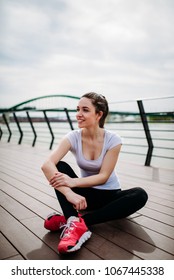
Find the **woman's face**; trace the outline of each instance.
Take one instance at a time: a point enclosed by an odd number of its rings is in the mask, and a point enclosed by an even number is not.
[[[86,127],[90,127],[95,126],[99,124],[99,120],[101,116],[101,114],[100,113],[96,113],[95,108],[90,99],[85,97],[82,97],[79,101],[77,108],[76,118],[78,123],[78,127],[81,128]]]

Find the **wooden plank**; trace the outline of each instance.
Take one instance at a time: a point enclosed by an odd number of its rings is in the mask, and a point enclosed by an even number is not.
[[[147,208],[158,211],[161,213],[163,213],[167,215],[169,215],[173,217],[174,217],[174,208],[172,207],[167,206],[163,205],[160,204],[153,201],[148,201]]]
[[[43,174],[40,170],[37,172],[38,176],[37,176],[35,171],[33,174],[29,166],[28,169],[28,171],[25,171],[16,167],[10,168],[10,166],[8,167],[8,171],[7,169],[4,165],[3,167],[1,163],[0,166],[0,170],[2,174],[2,176],[8,175],[9,176],[12,178],[20,180],[20,181],[29,185],[39,187],[42,191],[43,187],[46,191],[47,188],[48,190],[51,189]]]
[[[173,198],[174,192],[173,187],[163,183],[158,183],[151,181],[146,180],[148,179],[140,179],[135,176],[136,177],[131,177],[131,178],[124,176],[123,177],[119,176],[120,178],[120,180],[124,186],[124,187],[128,188],[133,187],[138,187],[140,186],[144,188],[149,193],[154,194],[152,195],[159,197],[157,196],[166,195],[167,193],[166,199],[168,199],[174,201]]]
[[[102,259],[109,260],[138,260],[142,259],[133,253],[135,252],[131,251],[131,252],[120,246],[111,240],[106,239],[105,237],[100,234],[100,230],[98,233],[99,233],[98,235],[96,231],[93,227],[92,230],[92,236],[88,243],[87,243],[86,247],[92,251],[97,252],[95,253],[102,257]],[[105,227],[107,226],[103,224],[101,230]]]
[[[56,196],[54,197],[51,196],[46,194],[43,192],[34,188],[33,186],[27,185],[27,182],[22,182],[5,174],[3,174],[1,173],[2,186],[4,185],[3,181],[8,182],[8,184],[9,184],[16,188],[15,189],[19,190],[24,193],[38,201],[39,201],[50,207],[60,210],[60,207],[57,201]]]
[[[93,228],[94,232],[124,249],[138,257],[142,259],[151,259],[162,260],[162,259],[166,260],[170,260],[174,259],[172,255],[156,247],[154,244],[152,245],[132,235],[122,231],[119,229],[108,224],[106,225],[100,224],[93,226]]]
[[[24,260],[24,258],[20,255],[16,255],[16,256],[5,259],[7,260]]]
[[[150,217],[155,220],[159,221],[170,226],[174,227],[174,219],[173,217],[162,213],[155,210],[149,209],[146,207],[144,207],[137,212],[141,214],[142,214],[142,215]],[[173,233],[173,239],[174,237],[174,231]]]
[[[30,167],[29,166],[27,172],[25,171],[21,168],[13,167],[13,169],[10,168],[10,166],[8,166],[8,170],[3,166],[0,164],[1,179],[2,179],[9,182],[8,179],[10,176],[12,179],[16,179],[22,183],[23,183],[32,187],[35,189],[47,194],[55,198],[55,192],[54,190],[49,184],[41,171],[36,172],[36,168],[34,173],[32,172]]]
[[[0,167],[1,172],[5,174],[9,174],[13,177],[18,177],[25,178],[30,182],[32,179],[33,178],[36,183],[40,185],[43,184],[41,185],[46,184],[44,185],[48,186],[48,184],[44,175],[40,169],[39,170],[38,166],[34,169],[30,169],[32,168],[28,165],[27,167],[22,166],[19,168],[18,166],[19,162],[13,164],[10,162],[9,164],[7,161],[7,165],[1,160]],[[8,164],[8,171],[6,167]]]
[[[157,197],[151,194],[150,193],[150,196],[148,192],[149,197],[148,201],[156,203],[160,205],[161,206],[166,206],[171,208],[174,209],[174,202],[169,200],[162,197]]]
[[[20,159],[21,164],[20,167],[21,168],[26,168],[26,170],[29,170],[28,167],[34,172],[36,170],[41,172],[41,166],[45,160],[47,156],[51,153],[51,151],[47,149],[39,149],[39,151],[36,147],[34,148],[28,147],[18,146],[18,148],[15,152],[14,149],[16,147],[10,147],[12,146],[3,147],[5,148],[9,147],[9,149],[4,149],[2,150],[0,145],[0,151],[2,160],[4,163],[5,165],[5,162],[9,164],[12,163],[12,164],[15,163],[17,167]],[[65,160],[67,160],[71,163],[69,164],[73,164],[75,163],[75,159],[72,156],[70,152],[65,156]],[[10,148],[10,152],[9,154],[9,150]],[[8,157],[7,159],[7,155],[8,153]]]
[[[20,156],[18,154],[17,160],[16,157],[12,160],[7,159],[1,160],[0,167],[0,169],[4,167],[4,172],[8,174],[10,169],[10,175],[12,170],[13,174],[14,172],[20,176],[23,176],[29,178],[27,179],[31,179],[31,174],[34,175],[33,178],[36,182],[40,184],[44,184],[48,187],[48,183],[41,169],[41,165],[45,159],[46,157],[42,160],[37,158],[36,155],[33,155],[32,162],[25,158],[25,161],[22,161]],[[64,158],[69,158],[71,163],[71,161],[72,161],[70,157],[68,155]],[[20,168],[18,167],[19,165],[19,159],[20,161]],[[6,168],[7,164],[8,166],[8,171]]]
[[[35,216],[35,214],[34,213],[30,211],[25,207],[21,204],[20,204],[13,198],[9,196],[5,193],[0,190],[0,203],[3,208],[7,209],[7,211],[11,213],[14,216],[18,218],[18,220],[27,219]]]
[[[17,189],[10,185],[5,182],[1,181],[0,184],[1,184],[1,188],[3,191],[5,193],[12,197],[17,201],[24,205],[33,212],[33,213],[38,215],[43,218],[47,217],[48,214],[57,210],[52,207],[50,207],[39,201],[33,197],[29,196],[28,194],[24,193],[20,190]]]
[[[34,173],[33,173],[29,167],[27,171],[23,171],[23,170],[21,167],[20,170],[15,167],[13,167],[13,171],[8,165],[8,170],[3,166],[0,164],[1,179],[2,179],[7,182],[9,182],[9,177],[10,177],[12,181],[11,181],[13,185],[15,186],[15,183],[13,184],[13,179],[15,179],[21,182],[20,185],[23,183],[26,185],[30,186],[34,189],[38,190],[50,196],[55,198],[56,197],[54,189],[50,186],[44,175],[40,170],[36,173],[36,169]]]
[[[172,239],[174,238],[174,229],[173,227],[166,224],[160,222],[156,220],[154,220],[150,217],[145,216],[141,215],[139,216],[134,218],[133,220],[137,223],[149,229],[153,229],[153,231],[155,231],[164,235]]]
[[[25,259],[41,260],[48,259],[56,260],[60,258],[59,257],[58,255],[31,232],[28,230],[18,221],[6,211],[1,207],[0,208],[0,215],[1,217],[0,221],[0,225],[3,235],[7,237],[10,242],[17,248],[21,255],[23,255]]]
[[[170,254],[174,255],[174,240],[166,236],[165,236],[159,232],[155,232],[153,229],[149,229],[138,224],[134,221],[136,219],[132,218],[134,219],[123,219],[115,221],[109,222],[108,223],[112,225],[114,227],[118,228],[123,231],[127,232],[136,237],[143,240],[148,243],[165,251],[170,253]],[[153,222],[152,220],[151,225]]]
[[[127,162],[122,160],[123,161],[118,161],[117,169],[121,176],[122,173],[124,177],[124,175],[125,175],[130,178],[135,177],[143,179],[149,179],[149,181],[159,182],[167,184],[173,184],[174,180],[174,177],[173,170],[171,169],[157,168],[152,166],[148,167],[144,166],[134,163]]]
[[[1,260],[6,259],[13,258],[19,256],[18,253],[18,252],[12,245],[2,234],[1,232],[0,235],[0,258]]]

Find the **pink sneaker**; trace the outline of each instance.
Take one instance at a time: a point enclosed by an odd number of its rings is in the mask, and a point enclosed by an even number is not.
[[[65,217],[54,212],[47,216],[47,218],[44,222],[44,227],[49,230],[52,231],[58,231],[62,226],[66,224],[66,220]]]
[[[88,240],[91,236],[92,233],[89,231],[83,219],[84,218],[79,217],[79,221],[77,221],[77,217],[71,217],[67,220],[67,224],[62,227],[65,227],[60,237],[61,239],[60,243],[58,245],[58,252],[63,254],[76,251],[80,249],[83,243]]]

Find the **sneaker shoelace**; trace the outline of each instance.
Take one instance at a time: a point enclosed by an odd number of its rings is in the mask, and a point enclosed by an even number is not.
[[[75,228],[73,227],[77,227],[77,225],[72,221],[70,221],[70,222],[61,226],[60,228],[63,228],[64,226],[64,228],[60,236],[60,240],[61,239],[65,237],[67,237],[71,234],[69,233]]]

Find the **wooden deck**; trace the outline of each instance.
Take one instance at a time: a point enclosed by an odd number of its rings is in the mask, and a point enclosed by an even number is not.
[[[137,260],[141,259],[148,260],[174,260],[174,171],[142,166],[130,163],[119,161],[117,171],[122,185],[122,189],[138,186],[143,187],[148,192],[149,198],[148,202],[144,208],[126,219],[114,221],[103,224],[92,226],[91,230],[93,233],[91,239],[87,241],[80,251],[70,255],[64,256],[60,256],[57,252],[57,246],[59,238],[59,233],[51,233],[44,229],[43,224],[44,218],[50,213],[54,211],[62,212],[61,211],[53,190],[48,184],[40,168],[41,164],[49,153],[47,149],[4,143],[0,143],[0,220],[0,260],[19,260],[24,259],[35,260],[52,260],[65,259],[98,260],[102,259],[109,260]],[[70,154],[66,157],[73,166],[75,161]]]

